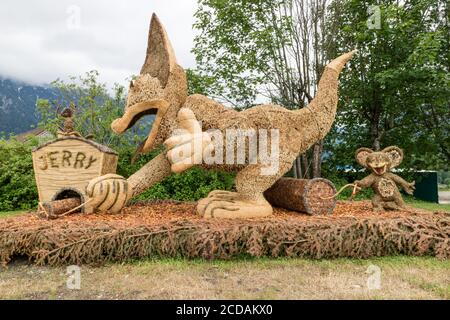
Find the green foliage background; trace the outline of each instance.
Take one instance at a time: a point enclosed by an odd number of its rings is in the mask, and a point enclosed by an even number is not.
[[[405,157],[401,167],[411,169],[449,170],[450,156],[450,55],[449,2],[441,0],[409,0],[400,2],[395,0],[334,0],[330,6],[327,20],[330,30],[337,30],[329,36],[333,38],[334,47],[329,52],[330,57],[355,48],[359,50],[346,71],[340,77],[340,98],[335,125],[325,140],[325,148],[330,156],[325,159],[323,170],[330,171],[350,165],[359,169],[354,158],[354,152],[359,147],[374,147],[378,140],[381,149],[390,145],[397,145],[405,151]],[[368,9],[375,4],[380,10],[380,28],[369,28],[367,24],[368,18]]]
[[[9,211],[23,209],[29,209],[36,206],[38,199],[31,156],[31,152],[34,147],[38,145],[38,140],[31,140],[25,143],[19,142],[15,140],[6,141],[0,139],[0,211]]]

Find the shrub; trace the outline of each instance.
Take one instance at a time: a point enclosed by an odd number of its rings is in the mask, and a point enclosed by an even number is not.
[[[151,152],[147,154],[142,154],[138,157],[134,163],[132,162],[132,158],[135,152],[136,146],[130,143],[125,145],[119,146],[112,146],[113,149],[118,152],[117,174],[121,175],[127,178],[137,171],[143,166],[155,157],[161,152],[161,149],[156,150]]]
[[[209,171],[198,168],[193,168],[179,174],[174,174],[168,177],[163,181],[150,188],[142,194],[135,198],[135,200],[154,200],[171,199],[183,201],[195,201],[206,196],[210,191],[218,189],[229,190],[233,187],[234,181],[234,175],[228,173],[216,171]],[[143,154],[137,159],[135,163],[131,163],[131,159],[134,153],[134,148],[126,147],[122,147],[119,151],[119,159],[117,173],[125,177],[128,177],[154,158],[163,150],[161,149],[156,150],[147,154]]]
[[[136,200],[157,199],[171,199],[183,201],[196,201],[201,198],[206,197],[209,192],[216,189],[227,190],[231,190],[234,183],[234,175],[225,172],[217,171],[209,171],[199,168],[193,168],[182,173],[172,175],[160,183],[157,184],[136,198]]]
[[[15,140],[4,140],[0,139],[0,211],[6,211],[30,209],[37,206],[38,196],[34,175],[31,151],[36,146],[39,142],[35,139],[22,143]]]

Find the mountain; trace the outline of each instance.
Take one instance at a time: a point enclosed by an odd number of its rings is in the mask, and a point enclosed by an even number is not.
[[[34,85],[6,78],[0,78],[0,132],[4,132],[7,136],[11,133],[18,134],[29,130],[36,126],[38,122],[38,116],[36,112],[36,101],[38,98],[47,99],[55,99],[57,95],[56,91],[50,87]]]

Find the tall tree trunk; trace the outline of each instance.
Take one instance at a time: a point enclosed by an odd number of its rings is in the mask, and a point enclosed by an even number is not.
[[[381,148],[381,140],[384,134],[384,129],[380,129],[380,124],[381,108],[380,104],[376,103],[376,101],[375,100],[372,106],[371,114],[372,116],[370,120],[370,132],[372,144],[372,146],[375,151],[379,151]]]
[[[301,158],[301,165],[303,173],[303,178],[305,179],[309,179],[310,177],[309,163],[308,159],[308,155],[305,153],[300,156]]]
[[[300,154],[295,160],[293,164],[293,167],[294,177],[298,179],[302,179],[304,178],[303,174],[302,165],[302,159]]]
[[[294,178],[299,179],[301,178],[301,174],[300,176],[297,165],[297,159],[299,158],[296,158],[293,164],[292,169]]]
[[[304,176],[301,163],[301,158],[299,155],[296,159],[296,163],[297,169],[299,173],[299,177],[302,178]]]
[[[381,150],[380,139],[378,136],[373,139],[373,143],[372,146],[374,151],[379,151]]]
[[[322,140],[318,142],[313,146],[313,151],[312,176],[313,178],[317,178],[321,177],[321,158],[323,147],[323,140]]]

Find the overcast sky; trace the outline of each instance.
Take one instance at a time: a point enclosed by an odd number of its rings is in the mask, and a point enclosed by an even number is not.
[[[138,73],[143,63],[147,42],[147,37],[151,14],[155,12],[165,26],[177,56],[178,63],[184,67],[193,67],[195,63],[194,58],[190,51],[193,45],[194,32],[192,31],[193,15],[196,8],[196,0],[39,0],[35,1],[23,0],[0,0],[0,75],[38,84],[51,82],[57,78],[66,78],[71,75],[79,75],[94,68],[100,72],[101,80],[111,86],[115,82],[125,84],[125,78]]]

